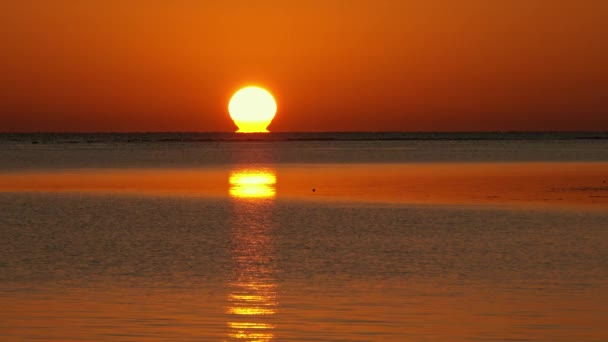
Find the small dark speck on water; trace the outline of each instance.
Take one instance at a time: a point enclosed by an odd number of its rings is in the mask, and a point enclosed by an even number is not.
[[[312,192],[316,192],[316,189],[314,188],[313,187]]]

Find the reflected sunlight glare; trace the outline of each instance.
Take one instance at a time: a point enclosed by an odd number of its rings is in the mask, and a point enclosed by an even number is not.
[[[248,168],[233,170],[229,177],[229,190],[230,196],[236,198],[233,216],[232,245],[231,253],[234,264],[234,277],[226,284],[230,291],[227,298],[226,313],[229,317],[227,323],[229,329],[228,334],[229,340],[254,341],[271,341],[275,339],[274,331],[278,312],[277,289],[275,278],[276,268],[274,255],[272,228],[272,210],[274,201],[268,199],[274,199],[276,180],[275,171],[270,169]]]
[[[266,169],[246,169],[232,172],[229,179],[230,187],[229,193],[232,197],[241,198],[271,198],[275,196],[275,191],[276,177],[274,171]]]
[[[272,341],[274,337],[273,331],[276,325],[264,321],[277,313],[276,290],[274,284],[256,284],[238,281],[229,285],[235,293],[229,294],[229,304],[225,312],[233,317],[228,323],[230,330],[229,336],[233,339],[237,340],[256,341]],[[244,268],[244,272],[248,273],[255,271]]]

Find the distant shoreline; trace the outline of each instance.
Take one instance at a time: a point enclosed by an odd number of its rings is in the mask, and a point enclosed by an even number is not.
[[[203,133],[181,132],[170,133],[151,132],[149,133],[0,133],[0,142],[10,142],[40,144],[50,143],[55,144],[86,144],[111,142],[118,143],[144,143],[153,142],[160,143],[183,142],[265,142],[288,141],[536,141],[559,140],[608,140],[608,132],[412,132],[282,132],[260,133],[207,132]]]

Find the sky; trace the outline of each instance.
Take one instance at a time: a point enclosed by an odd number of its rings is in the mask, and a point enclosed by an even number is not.
[[[235,131],[227,110],[228,98],[241,87],[252,84],[263,86],[275,95],[279,109],[270,131],[487,131],[538,130],[608,130],[608,0],[317,0],[297,1],[259,0],[255,1],[157,0],[7,0],[0,2],[0,132],[35,132]]]

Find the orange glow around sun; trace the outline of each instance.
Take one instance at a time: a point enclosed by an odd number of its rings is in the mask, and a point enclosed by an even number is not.
[[[237,132],[243,133],[268,132],[267,128],[275,116],[277,110],[277,106],[274,98],[270,92],[260,87],[254,86],[248,86],[237,91],[230,100],[228,108],[230,115],[234,122],[239,128]]]

